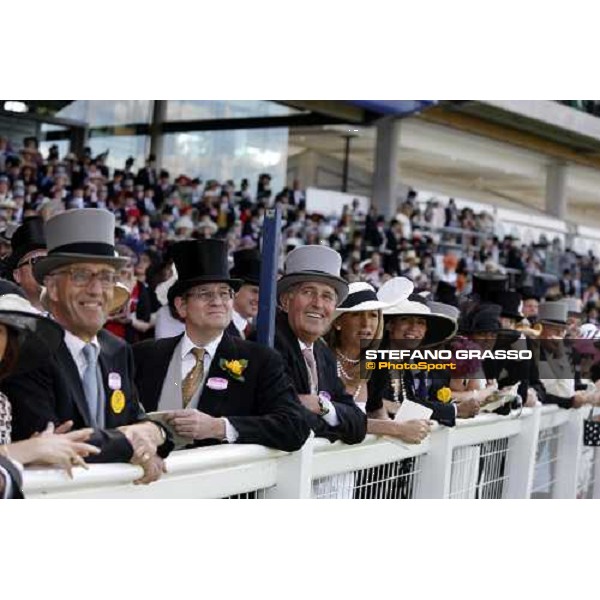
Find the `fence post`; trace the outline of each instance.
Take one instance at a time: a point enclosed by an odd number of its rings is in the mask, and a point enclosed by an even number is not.
[[[600,498],[600,451],[596,446],[593,450],[594,454],[593,465],[592,469],[594,481],[593,485],[592,494],[592,498],[596,499]]]
[[[564,499],[575,499],[577,494],[577,488],[579,469],[579,461],[583,446],[583,416],[582,409],[571,409],[568,421],[562,427],[563,431],[559,439],[557,451],[556,474],[556,479],[553,489],[553,498]]]
[[[541,418],[541,407],[532,408],[532,414],[520,419],[520,432],[509,439],[507,464],[506,469],[506,481],[504,489],[504,498],[519,499],[530,499],[535,469],[535,465]]]
[[[451,437],[452,429],[444,426],[440,426],[436,430],[431,433],[429,449],[428,453],[421,456],[421,471],[415,497],[421,499],[445,499],[449,495],[451,471],[452,453]]]
[[[264,496],[268,499],[305,499],[311,497],[312,481],[312,468],[314,457],[314,434],[312,431],[310,436],[300,450],[289,454],[278,461],[277,472],[277,482],[276,486],[267,490]]]
[[[262,258],[259,293],[259,311],[257,317],[257,342],[273,348],[274,342],[276,306],[276,292],[278,265],[281,246],[281,228],[282,216],[280,207],[266,210],[262,232],[262,249],[261,254]]]

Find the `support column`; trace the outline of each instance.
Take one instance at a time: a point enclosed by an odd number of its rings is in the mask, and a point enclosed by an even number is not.
[[[386,117],[379,120],[376,125],[377,129],[377,135],[375,155],[375,167],[374,171],[372,201],[377,208],[378,213],[382,214],[388,219],[397,213],[397,200],[396,196],[398,180],[398,159],[400,128],[400,121],[392,117]]]
[[[568,168],[566,164],[561,162],[555,162],[547,166],[546,181],[546,211],[551,215],[560,219],[565,219],[567,211],[567,200],[566,187]]]
[[[156,157],[156,167],[158,171],[162,168],[163,150],[163,145],[164,139],[162,131],[162,126],[166,118],[167,100],[153,100],[152,121],[150,127],[150,149],[149,154],[154,154]]]

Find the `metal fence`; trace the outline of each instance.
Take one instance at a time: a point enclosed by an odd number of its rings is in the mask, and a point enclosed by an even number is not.
[[[287,453],[250,445],[226,445],[175,452],[167,460],[168,473],[159,481],[147,486],[131,484],[142,475],[139,467],[122,464],[94,464],[87,470],[75,468],[73,481],[64,472],[52,469],[26,469],[23,488],[27,497],[40,498],[191,498],[246,499],[301,498],[330,499],[396,499],[429,498],[484,499],[513,498],[600,498],[600,458],[598,450],[583,446],[583,410],[565,410],[552,406],[522,410],[509,416],[484,415],[468,420],[459,420],[454,428],[435,426],[427,439],[419,445],[409,445],[392,438],[369,435],[362,444],[348,446],[343,443],[311,438],[299,452]]]

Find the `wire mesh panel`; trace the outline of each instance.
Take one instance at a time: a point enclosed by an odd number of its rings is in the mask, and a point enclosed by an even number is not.
[[[506,470],[506,462],[509,450],[509,437],[497,439],[467,446],[456,447],[453,451],[449,497],[457,499],[496,499],[503,498],[504,484],[507,479]]]
[[[418,476],[421,470],[420,457],[398,460],[344,474],[342,474],[315,479],[312,486],[312,497],[316,499],[407,499],[415,497],[418,483]]]
[[[592,447],[584,446],[580,458],[577,497],[581,499],[592,499],[594,496],[594,489],[597,465],[597,461],[600,460],[599,451],[598,447]]]
[[[556,480],[559,442],[562,436],[562,430],[561,426],[554,426],[546,429],[540,430],[538,440],[536,455],[534,476],[531,495],[531,498],[539,499],[552,498],[554,487]]]
[[[263,489],[254,490],[225,497],[224,499],[266,499],[266,493],[268,488],[261,488]]]

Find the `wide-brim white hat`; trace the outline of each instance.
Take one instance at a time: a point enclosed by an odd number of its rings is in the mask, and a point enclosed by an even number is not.
[[[405,299],[398,303],[383,311],[384,316],[389,318],[417,316],[425,319],[427,326],[426,334],[419,346],[423,348],[425,347],[439,344],[453,337],[456,333],[458,325],[456,320],[445,314],[437,313],[433,313],[429,307],[422,301]]]

